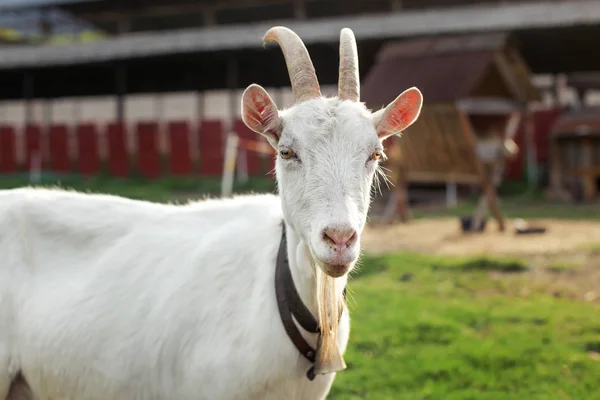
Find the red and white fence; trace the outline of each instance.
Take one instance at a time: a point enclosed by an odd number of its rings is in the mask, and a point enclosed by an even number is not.
[[[103,167],[112,176],[125,177],[137,174],[150,179],[171,175],[178,176],[198,175],[203,176],[222,176],[223,170],[226,134],[223,120],[204,120],[199,123],[189,120],[172,120],[160,124],[155,121],[139,121],[132,125],[117,122],[101,123],[83,123],[71,126],[66,124],[54,124],[47,126],[32,123],[20,129],[10,124],[0,124],[0,174],[6,174],[36,170],[37,159],[42,171],[91,175],[100,173]],[[242,162],[247,175],[263,175],[272,169],[272,158],[266,153],[248,151],[236,163]],[[248,129],[239,119],[233,125],[232,129],[241,140],[263,142],[267,141]]]

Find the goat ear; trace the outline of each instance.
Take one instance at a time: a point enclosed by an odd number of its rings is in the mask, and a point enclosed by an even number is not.
[[[266,137],[272,147],[276,148],[282,131],[282,122],[276,105],[264,88],[255,84],[251,84],[244,92],[242,96],[242,119],[246,126],[253,131],[258,133]]]
[[[422,94],[415,86],[406,90],[402,93],[391,103],[385,108],[373,114],[373,121],[376,127],[377,134],[382,141],[395,134],[399,134],[405,129],[414,123],[420,114],[423,100]]]

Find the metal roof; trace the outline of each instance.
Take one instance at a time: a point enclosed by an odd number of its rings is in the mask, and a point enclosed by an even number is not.
[[[182,53],[248,49],[257,49],[261,47],[261,38],[272,25],[284,24],[297,32],[307,44],[316,43],[338,43],[340,31],[343,27],[352,27],[358,40],[394,38],[427,35],[470,32],[480,32],[532,28],[550,28],[577,25],[600,25],[600,2],[596,0],[582,0],[576,2],[576,6],[571,2],[542,1],[517,4],[474,7],[458,7],[454,9],[409,11],[381,14],[330,18],[326,20],[312,20],[306,21],[290,20],[231,26],[183,30],[179,31],[130,34],[91,43],[56,46],[14,46],[0,50],[0,69],[10,69],[26,67],[41,67],[98,62]]]

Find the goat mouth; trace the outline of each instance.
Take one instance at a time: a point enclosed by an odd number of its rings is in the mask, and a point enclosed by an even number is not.
[[[322,263],[321,266],[322,270],[328,275],[333,278],[337,278],[342,276],[346,274],[350,269],[350,264],[336,264]]]

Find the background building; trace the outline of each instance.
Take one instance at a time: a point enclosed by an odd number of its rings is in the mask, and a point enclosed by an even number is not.
[[[0,56],[0,119],[3,124],[14,128],[18,142],[30,126],[38,126],[43,133],[56,126],[70,138],[81,124],[95,124],[102,138],[109,124],[120,123],[125,139],[125,151],[135,153],[137,148],[135,133],[139,124],[155,124],[148,132],[158,131],[157,145],[162,153],[168,152],[168,127],[171,122],[187,122],[190,132],[197,132],[203,122],[220,122],[206,135],[245,128],[239,124],[239,95],[248,84],[258,82],[272,92],[279,106],[286,107],[291,101],[288,76],[280,50],[275,46],[262,47],[261,37],[273,24],[283,24],[295,30],[305,42],[311,54],[324,94],[336,93],[339,31],[343,27],[351,27],[357,36],[362,80],[368,75],[385,43],[426,37],[457,36],[503,33],[522,57],[536,87],[542,91],[542,99],[527,105],[534,110],[598,104],[600,98],[595,88],[584,91],[568,86],[569,74],[600,70],[600,54],[597,39],[600,35],[600,3],[593,0],[536,1],[406,0],[151,0],[10,0],[0,4],[0,25],[4,28]],[[27,145],[17,145],[16,160],[21,164],[28,162]],[[221,155],[223,143],[209,140],[203,147]],[[191,136],[192,159],[201,145],[201,134]],[[101,139],[99,146],[101,157],[108,157],[110,145]],[[40,139],[43,164],[51,146]],[[535,151],[544,154],[545,129]],[[77,158],[75,145],[69,143],[70,159]],[[524,170],[512,168],[514,178],[519,178]],[[211,163],[220,163],[217,156]]]

